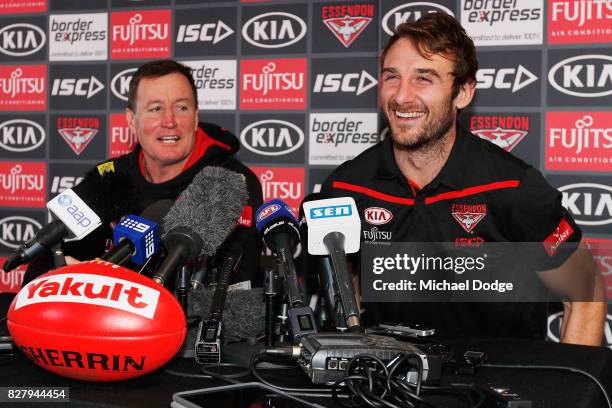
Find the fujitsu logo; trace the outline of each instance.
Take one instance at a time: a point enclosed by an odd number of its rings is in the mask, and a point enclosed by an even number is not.
[[[17,296],[15,304],[15,309],[39,303],[62,302],[89,304],[112,308],[127,311],[147,318],[152,319],[156,310],[160,293],[158,290],[127,280],[108,276],[80,273],[65,273],[37,279],[28,284]],[[114,264],[107,263],[110,268],[117,268]],[[88,262],[82,264],[85,268]]]
[[[259,176],[262,187],[263,193],[265,199],[275,198],[286,199],[291,199],[298,200],[302,195],[302,183],[285,181],[274,181],[275,175],[272,170],[269,170]]]
[[[23,170],[22,165],[18,164],[11,168],[8,174],[0,174],[0,184],[3,189],[13,194],[18,190],[25,191],[42,191],[44,186],[44,175],[26,174],[21,174]]]
[[[46,40],[46,36],[43,30],[36,25],[21,23],[10,25],[0,29],[0,52],[12,56],[24,56],[33,54],[40,50],[44,45]]]
[[[24,242],[34,238],[36,234],[42,227],[40,223],[28,217],[20,216],[10,216],[0,220],[0,243],[10,248],[17,248]]]
[[[45,85],[45,78],[22,78],[23,71],[20,67],[11,73],[9,78],[0,78],[0,88],[4,94],[9,95],[14,98],[17,94],[38,94],[43,93]]]
[[[129,45],[133,45],[136,41],[147,40],[164,40],[168,38],[168,33],[169,29],[168,24],[155,23],[151,24],[142,23],[143,18],[141,14],[136,14],[129,19],[129,25],[117,25],[113,26],[113,41],[118,41],[129,42]]]
[[[304,84],[304,73],[300,72],[275,72],[277,67],[274,62],[270,62],[262,68],[262,72],[254,74],[245,74],[243,77],[243,90],[251,89],[262,92],[262,95],[267,95],[269,91],[284,90],[298,90],[303,88]]]
[[[578,22],[578,28],[584,25],[586,21],[591,20],[612,19],[612,3],[608,0],[585,0],[575,1],[567,0],[565,1],[556,1],[552,3],[552,20],[556,22],[561,19],[567,21]]]
[[[581,153],[583,149],[608,149],[612,148],[612,129],[608,128],[599,128],[593,127],[594,122],[593,117],[587,114],[575,122],[575,127],[570,129],[564,128],[550,128],[549,146],[555,148],[560,141],[562,147],[569,149],[573,149],[575,154]]]

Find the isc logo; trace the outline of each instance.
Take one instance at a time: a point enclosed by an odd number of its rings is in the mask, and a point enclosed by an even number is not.
[[[352,215],[352,209],[350,205],[339,205],[335,206],[318,207],[310,209],[310,219],[331,218],[340,217]]]

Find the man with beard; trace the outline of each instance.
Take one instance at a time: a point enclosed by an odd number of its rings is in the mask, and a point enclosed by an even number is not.
[[[355,199],[362,221],[362,242],[385,244],[393,242],[414,242],[453,243],[468,249],[484,242],[537,242],[522,262],[548,287],[565,296],[561,341],[571,343],[601,345],[606,306],[604,299],[602,278],[587,250],[577,248],[583,236],[574,221],[561,204],[561,194],[549,185],[537,170],[491,143],[480,139],[457,125],[457,116],[460,110],[468,106],[474,97],[478,65],[474,44],[454,18],[444,13],[432,13],[413,23],[399,25],[381,54],[380,101],[390,129],[387,138],[335,170],[323,184],[322,191],[337,197],[350,196]],[[369,302],[364,304],[364,322],[369,325],[385,322],[416,322],[435,330],[441,338],[500,336],[509,337],[546,338],[547,302],[538,303]],[[362,278],[373,271],[361,270]],[[404,292],[406,301],[411,292]]]

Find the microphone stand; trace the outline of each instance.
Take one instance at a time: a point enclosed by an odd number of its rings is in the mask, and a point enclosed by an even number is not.
[[[188,312],[188,292],[191,287],[190,276],[191,278],[191,269],[188,265],[183,265],[179,270],[176,281],[175,289],[177,298],[186,316]]]
[[[266,347],[271,347],[274,343],[274,321],[275,297],[278,292],[278,278],[275,269],[266,269],[265,274],[264,289],[264,293],[266,297],[266,301],[265,344]]]

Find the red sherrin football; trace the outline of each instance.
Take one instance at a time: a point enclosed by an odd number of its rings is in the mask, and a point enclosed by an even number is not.
[[[54,270],[32,281],[15,296],[8,313],[8,328],[15,342],[28,358],[40,366],[54,373],[71,378],[94,381],[112,381],[132,378],[151,372],[169,361],[181,347],[186,333],[186,322],[181,306],[170,292],[150,279],[125,268],[102,261],[89,261]]]

